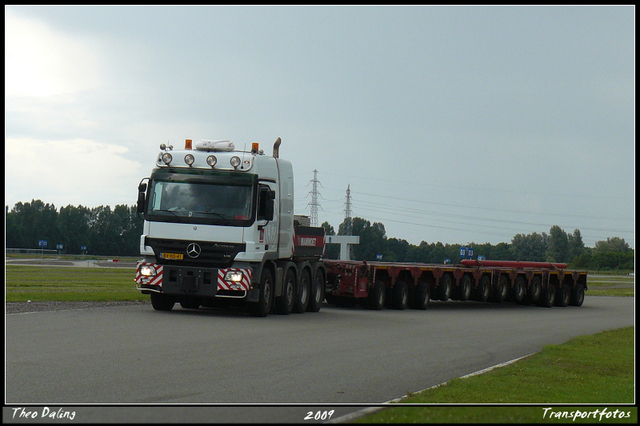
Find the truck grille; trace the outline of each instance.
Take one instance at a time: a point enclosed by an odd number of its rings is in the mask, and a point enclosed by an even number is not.
[[[151,246],[154,251],[157,263],[164,265],[197,266],[203,266],[223,268],[231,266],[237,254],[246,250],[246,244],[224,243],[199,241],[181,240],[173,240],[150,238],[146,238],[146,245]],[[165,253],[165,257],[160,256]]]

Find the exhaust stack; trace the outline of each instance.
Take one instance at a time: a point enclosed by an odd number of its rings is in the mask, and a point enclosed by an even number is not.
[[[274,144],[273,151],[273,157],[275,158],[279,158],[279,148],[281,144],[281,139],[282,138],[278,137]]]

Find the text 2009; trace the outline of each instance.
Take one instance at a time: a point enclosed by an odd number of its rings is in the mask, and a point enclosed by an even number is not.
[[[329,420],[334,413],[334,409],[329,411],[319,411],[317,412],[309,411],[304,419],[305,420]]]

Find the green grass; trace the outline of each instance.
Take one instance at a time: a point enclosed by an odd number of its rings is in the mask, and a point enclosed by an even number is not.
[[[581,404],[599,404],[595,406],[579,406],[580,411],[592,411],[599,407],[607,406],[608,411],[615,411],[615,407],[606,404],[634,404],[634,326],[575,338],[564,344],[545,346],[542,351],[508,366],[495,369],[481,375],[451,380],[444,385],[411,395],[398,402],[408,404],[541,404],[537,407],[511,407],[507,406],[491,407],[406,407],[390,408],[378,413],[360,419],[355,423],[449,423],[453,422],[480,423],[513,423],[551,421],[542,417],[544,407],[553,407],[554,411],[575,411],[576,408],[562,408],[562,405]],[[619,422],[629,422],[637,420],[637,409],[633,407],[617,407],[626,412],[631,410],[631,418],[615,419]],[[552,419],[559,422],[575,422],[570,419]],[[612,422],[612,418],[605,418],[606,422]]]
[[[144,295],[135,289],[135,269],[129,268],[97,268],[53,267],[6,265],[6,282],[5,293],[7,302],[46,301],[131,301],[148,300],[148,295]]]
[[[626,275],[603,275],[595,273],[589,275],[587,282],[588,287],[587,294],[594,296],[634,296],[635,292],[635,285],[634,276]]]

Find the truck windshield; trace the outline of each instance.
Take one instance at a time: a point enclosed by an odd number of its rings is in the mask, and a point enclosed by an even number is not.
[[[233,185],[210,182],[174,181],[152,180],[148,195],[149,199],[146,214],[148,220],[161,221],[215,224],[233,226],[249,226],[254,220],[254,195],[253,186],[243,185]]]

